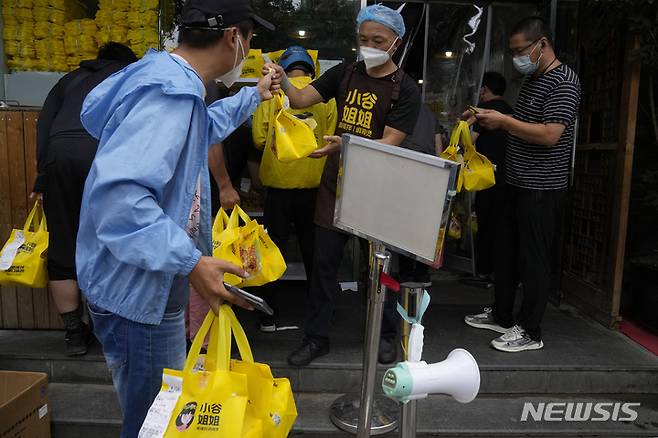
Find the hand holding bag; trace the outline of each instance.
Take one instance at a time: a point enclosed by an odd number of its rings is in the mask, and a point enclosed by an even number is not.
[[[42,206],[41,201],[37,200],[29,214],[22,230],[13,229],[9,238],[0,253],[0,284],[12,284],[36,288],[45,288],[48,282],[47,263],[47,254],[49,235],[47,229],[46,218]]]

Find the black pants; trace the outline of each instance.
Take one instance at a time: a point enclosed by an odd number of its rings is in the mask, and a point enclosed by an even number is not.
[[[45,165],[45,176],[46,186],[43,194],[44,202],[44,211],[48,221],[49,236],[48,261],[49,280],[77,280],[75,261],[76,241],[79,224],[79,219],[84,185],[97,149],[97,141],[88,135],[82,136],[57,136],[50,139]]]
[[[495,303],[493,309],[494,320],[503,327],[509,327],[515,324],[520,324],[533,340],[541,340],[541,330],[540,325],[544,315],[549,295],[554,284],[554,250],[566,190],[531,190],[509,186],[505,188],[500,230],[496,240],[499,251],[495,264]],[[514,301],[519,279],[523,285],[523,301],[516,321],[513,316]]]
[[[308,277],[312,271],[313,252],[315,235],[314,214],[317,189],[284,189],[268,188],[264,208],[263,223],[273,241],[285,256],[291,232],[291,226],[293,226],[298,240],[305,269]],[[277,286],[275,282],[259,287],[258,293],[276,310]]]
[[[315,249],[308,301],[308,313],[305,331],[306,337],[317,342],[328,343],[334,307],[334,295],[339,292],[337,276],[344,252],[344,248],[350,237],[349,235],[322,227],[317,225],[315,237]],[[390,339],[396,336],[399,319],[396,309],[396,297],[391,293],[387,295],[382,323],[381,336]]]
[[[476,239],[476,270],[478,275],[491,275],[494,271],[494,262],[497,253],[496,246],[496,238],[501,222],[501,211],[503,207],[505,188],[504,182],[498,182],[493,187],[476,193],[475,198],[475,209],[477,216],[478,229]]]

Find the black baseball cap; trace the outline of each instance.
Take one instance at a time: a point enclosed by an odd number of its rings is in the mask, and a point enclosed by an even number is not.
[[[215,29],[222,29],[239,23],[248,19],[253,20],[255,24],[269,30],[274,30],[275,26],[271,23],[255,14],[250,0],[186,0],[181,16],[183,26]]]

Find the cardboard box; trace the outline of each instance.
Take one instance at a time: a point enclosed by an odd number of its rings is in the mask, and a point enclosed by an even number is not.
[[[0,371],[0,438],[50,438],[50,410],[48,405],[47,392],[48,383],[46,374],[33,372]]]

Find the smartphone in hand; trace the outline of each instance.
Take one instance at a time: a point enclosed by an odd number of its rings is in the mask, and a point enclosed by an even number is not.
[[[257,309],[265,313],[270,316],[274,314],[273,310],[266,302],[266,301],[259,297],[243,290],[237,287],[224,282],[224,287],[231,293],[244,299],[251,304]]]

